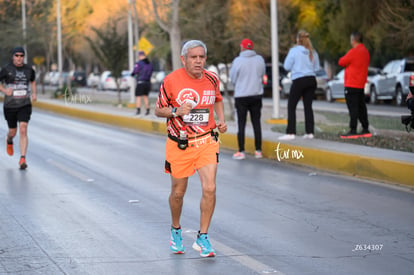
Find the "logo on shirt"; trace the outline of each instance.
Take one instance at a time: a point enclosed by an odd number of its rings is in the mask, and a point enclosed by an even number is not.
[[[176,100],[178,104],[182,105],[182,104],[186,103],[190,103],[192,106],[192,108],[195,108],[198,104],[200,101],[200,97],[198,93],[194,90],[189,88],[183,88],[178,94],[178,96]]]

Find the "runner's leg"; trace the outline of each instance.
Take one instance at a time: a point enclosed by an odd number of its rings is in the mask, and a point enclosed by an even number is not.
[[[198,174],[199,174],[202,187],[202,196],[200,204],[200,212],[201,210],[200,219],[200,233],[207,233],[214,211],[216,202],[216,180],[217,164],[209,164],[198,169]]]
[[[26,122],[20,122],[19,125],[20,144],[20,150],[21,156],[25,156],[27,151],[28,143],[28,138],[27,133],[28,123]]]
[[[17,132],[17,128],[9,128],[8,134],[7,135],[7,139],[10,141],[12,141],[14,137],[15,137]]]
[[[171,175],[171,183],[172,181],[171,192],[169,198],[169,203],[171,212],[172,222],[172,226],[175,228],[180,228],[180,220],[182,209],[183,204],[183,200],[187,187],[188,182],[188,178],[175,178]]]

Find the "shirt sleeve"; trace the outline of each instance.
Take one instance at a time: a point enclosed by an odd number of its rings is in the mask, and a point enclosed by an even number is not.
[[[31,73],[30,82],[31,82],[35,81],[36,77],[36,73],[34,69],[32,67],[31,69]]]
[[[237,82],[238,75],[237,71],[238,73],[238,68],[237,59],[236,59],[232,62],[232,66],[231,66],[229,74],[231,82],[234,84]]]
[[[293,67],[294,63],[294,58],[293,49],[294,48],[290,49],[286,58],[285,57],[284,65],[283,65],[285,70],[287,71],[291,71]]]
[[[342,67],[345,67],[349,65],[351,61],[353,53],[352,49],[348,51],[344,56],[339,59],[338,64],[339,65]]]
[[[4,81],[6,79],[7,73],[5,68],[4,68],[0,70],[0,82]]]
[[[131,74],[133,76],[138,74],[139,70],[139,64],[137,63],[135,63],[134,68]]]

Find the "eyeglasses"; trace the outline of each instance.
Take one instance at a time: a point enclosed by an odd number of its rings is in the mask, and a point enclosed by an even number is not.
[[[24,57],[24,55],[22,54],[16,54],[13,56],[18,57]]]

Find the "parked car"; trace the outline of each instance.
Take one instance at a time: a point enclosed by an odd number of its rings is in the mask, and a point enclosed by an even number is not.
[[[101,75],[99,85],[99,89],[102,90],[115,90],[117,89],[116,84],[114,79],[111,75],[111,72],[109,71],[104,71]]]
[[[99,86],[100,78],[100,74],[98,73],[92,72],[88,75],[87,80],[87,86],[90,87],[94,88]]]
[[[48,71],[50,72],[46,72],[44,76],[43,82],[45,85],[49,85],[51,81],[52,77],[53,79],[53,74],[57,72],[54,71]]]
[[[123,70],[121,74],[120,85],[120,89],[123,91],[127,91],[131,88],[129,87],[135,87],[135,79],[132,75],[131,77],[131,72],[127,70]]]
[[[343,68],[332,80],[328,81],[326,90],[325,97],[328,102],[332,102],[336,100],[337,99],[342,99],[345,97],[344,90],[344,75],[345,71]],[[366,102],[369,102],[370,95],[369,91],[369,87],[371,79],[381,71],[379,68],[372,67],[368,67],[368,75],[367,82],[364,89],[365,97]]]
[[[163,80],[167,74],[165,71],[155,71],[152,73],[151,80],[151,91],[159,92],[160,91],[160,87]]]
[[[315,92],[315,96],[321,95],[325,96],[327,87],[327,84],[329,80],[329,78],[327,74],[324,69],[321,69],[316,72],[316,74],[317,88]],[[292,81],[290,77],[291,73],[290,72],[282,79],[281,83],[282,85],[282,94],[286,97],[288,97],[292,83]]]
[[[86,73],[82,71],[71,71],[69,75],[70,77],[72,87],[73,86],[82,86],[82,87],[86,86],[87,83],[86,78]]]
[[[384,68],[381,73],[376,76],[371,80],[369,88],[370,94],[370,102],[374,104],[378,103],[379,100],[395,100],[396,105],[400,105],[404,104],[405,100],[409,90],[409,79],[412,72],[414,72],[414,57],[410,57],[397,60],[393,60],[386,64]]]
[[[213,72],[219,76],[220,83],[219,88],[222,93],[225,89],[225,85],[227,84],[227,90],[230,91],[234,91],[234,86],[230,79],[229,72],[230,72],[231,64],[228,64],[226,69],[226,65],[224,63],[220,63],[216,66],[217,65],[211,65],[207,67],[207,70]]]
[[[414,93],[414,74],[413,72],[410,76],[409,85],[410,90],[413,95]]]
[[[69,77],[69,73],[67,72],[62,72],[61,76],[59,74],[59,72],[55,71],[51,72],[47,78],[48,80],[48,84],[54,86],[58,86],[59,84],[59,82],[60,76],[62,79],[62,83],[63,85],[68,83]]]
[[[110,71],[104,71],[101,75],[101,76],[99,84],[99,89],[104,90],[117,90],[117,86],[115,80],[115,79]],[[132,84],[133,79],[134,78],[130,76],[130,72],[126,70],[125,69],[122,73],[121,78],[117,81],[119,81],[120,89],[122,91],[127,91]]]
[[[337,99],[343,99],[344,97],[344,81],[345,69],[341,69],[335,76],[332,80],[328,81],[325,96],[326,101],[331,102],[335,101]]]
[[[272,63],[268,63],[267,65],[266,63],[266,72],[263,78],[262,83],[263,81],[264,95],[266,97],[272,97],[272,90],[273,86],[272,75]],[[283,96],[281,92],[282,90],[282,86],[281,82],[284,77],[286,77],[287,73],[287,72],[284,68],[282,63],[279,63],[279,91],[281,96]]]

